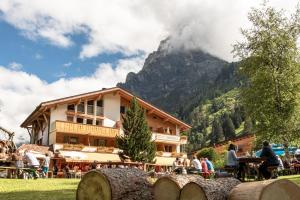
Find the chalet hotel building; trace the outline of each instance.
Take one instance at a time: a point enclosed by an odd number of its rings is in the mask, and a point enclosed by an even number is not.
[[[117,135],[122,134],[122,117],[130,103],[133,95],[127,91],[117,87],[107,89],[103,89],[99,91],[91,92],[63,98],[40,103],[20,126],[27,129],[31,139],[29,143],[41,145],[49,146],[55,151],[59,150],[60,154],[67,160],[74,161],[78,160],[89,161],[97,160],[101,162],[115,161],[119,161],[118,151],[115,139]],[[138,103],[146,110],[146,119],[152,133],[152,138],[155,142],[157,151],[156,162],[163,165],[171,165],[175,157],[185,155],[181,151],[181,145],[187,144],[187,136],[181,136],[181,133],[190,129],[189,125],[161,110],[141,99],[137,98]]]

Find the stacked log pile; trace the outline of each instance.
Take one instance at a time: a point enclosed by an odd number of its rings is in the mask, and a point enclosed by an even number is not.
[[[155,182],[154,187],[154,195],[155,199],[164,200],[178,200],[179,198],[181,189],[188,183],[192,181],[196,181],[198,179],[203,179],[201,176],[197,175],[171,175],[167,176],[164,176],[160,178]]]
[[[78,186],[76,196],[76,200],[142,200],[153,200],[153,194],[152,187],[147,180],[147,175],[144,171],[137,169],[133,168],[127,169],[113,168],[115,169],[107,169],[93,170],[84,175]]]
[[[230,192],[234,187],[241,183],[240,181],[234,178],[219,178],[221,179],[212,180],[198,179],[187,184],[182,188],[180,196],[180,200],[225,200],[227,199]]]
[[[147,174],[140,170],[132,168],[128,169],[108,169],[92,170],[85,175],[80,182],[77,189],[76,199],[79,200],[160,200],[271,200],[300,200],[300,187],[288,180],[270,180],[266,181],[242,183],[238,180],[234,178],[222,178],[211,180],[206,180],[198,175],[177,175],[165,176],[158,179],[153,186],[147,181]]]
[[[299,200],[300,198],[300,188],[294,183],[288,180],[281,179],[283,180],[269,180],[265,181],[255,182],[244,183],[237,186],[232,190],[231,191],[229,197],[230,200],[264,200]]]

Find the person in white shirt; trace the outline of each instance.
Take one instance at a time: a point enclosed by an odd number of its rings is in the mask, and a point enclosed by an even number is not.
[[[30,169],[31,167],[31,172],[33,175],[34,179],[37,179],[38,177],[38,176],[36,172],[37,169],[39,168],[40,164],[36,157],[31,152],[27,150],[24,153],[24,159],[27,163],[27,165]]]
[[[191,163],[194,168],[199,172],[203,171],[202,170],[202,167],[200,161],[196,158],[198,157],[194,156],[192,162]]]

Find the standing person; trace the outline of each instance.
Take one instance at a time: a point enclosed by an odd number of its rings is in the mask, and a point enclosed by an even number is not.
[[[37,173],[36,172],[37,169],[39,168],[40,164],[36,157],[29,151],[27,150],[25,150],[24,155],[24,159],[27,163],[28,167],[31,168],[31,172],[33,175],[34,179],[37,179],[38,177]]]
[[[50,157],[48,153],[46,153],[45,156],[45,158],[43,162],[43,170],[42,168],[43,172],[43,175],[44,177],[48,177],[48,174],[50,162]]]
[[[268,167],[271,166],[279,166],[280,163],[279,162],[277,158],[268,141],[264,141],[262,151],[260,156],[261,158],[265,158],[266,160],[260,165],[259,169],[260,175],[261,175],[266,179],[270,179],[271,177],[271,172],[268,171]]]
[[[191,163],[194,168],[195,168],[198,173],[201,173],[202,169],[201,163],[200,162],[197,157],[198,156],[193,156],[193,159]]]

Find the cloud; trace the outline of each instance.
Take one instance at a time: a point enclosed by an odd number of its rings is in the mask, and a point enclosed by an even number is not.
[[[12,62],[8,64],[8,67],[13,70],[18,70],[22,69],[23,65],[19,63],[15,62]]]
[[[66,62],[68,63],[64,63],[63,66],[67,68],[71,66],[72,64],[72,62]]]
[[[34,56],[36,60],[41,60],[43,57],[41,54],[37,53],[34,55]]]
[[[142,68],[145,57],[141,56],[142,57],[137,57],[119,60],[115,65],[107,63],[100,64],[92,75],[88,76],[76,77],[68,79],[62,78],[52,83],[48,83],[35,75],[21,71],[17,71],[0,66],[0,81],[1,79],[0,88],[0,125],[16,133],[15,139],[19,140],[20,136],[25,136],[28,140],[28,132],[18,126],[25,120],[25,119],[35,108],[40,102],[90,91],[98,90],[104,87],[114,87],[119,82],[125,81],[126,75],[130,72],[137,72]]]
[[[241,38],[239,28],[247,26],[247,13],[252,6],[258,6],[263,0],[191,0],[187,1],[177,0],[124,0],[120,1],[116,0],[107,1],[103,0],[88,0],[84,1],[78,0],[67,1],[55,0],[48,1],[34,0],[1,0],[0,5],[0,12],[2,19],[9,23],[18,29],[27,37],[34,40],[42,38],[48,40],[51,44],[66,48],[74,44],[72,36],[78,34],[83,34],[86,38],[88,42],[81,46],[80,58],[84,59],[98,55],[102,53],[111,53],[120,52],[126,55],[132,55],[141,51],[147,53],[154,51],[157,47],[160,41],[164,39],[168,36],[171,36],[171,45],[177,49],[201,49],[228,60],[232,59],[231,51],[233,43]],[[280,8],[284,8],[290,10],[294,8],[298,1],[294,0],[285,1],[279,0],[270,0],[270,4]]]

